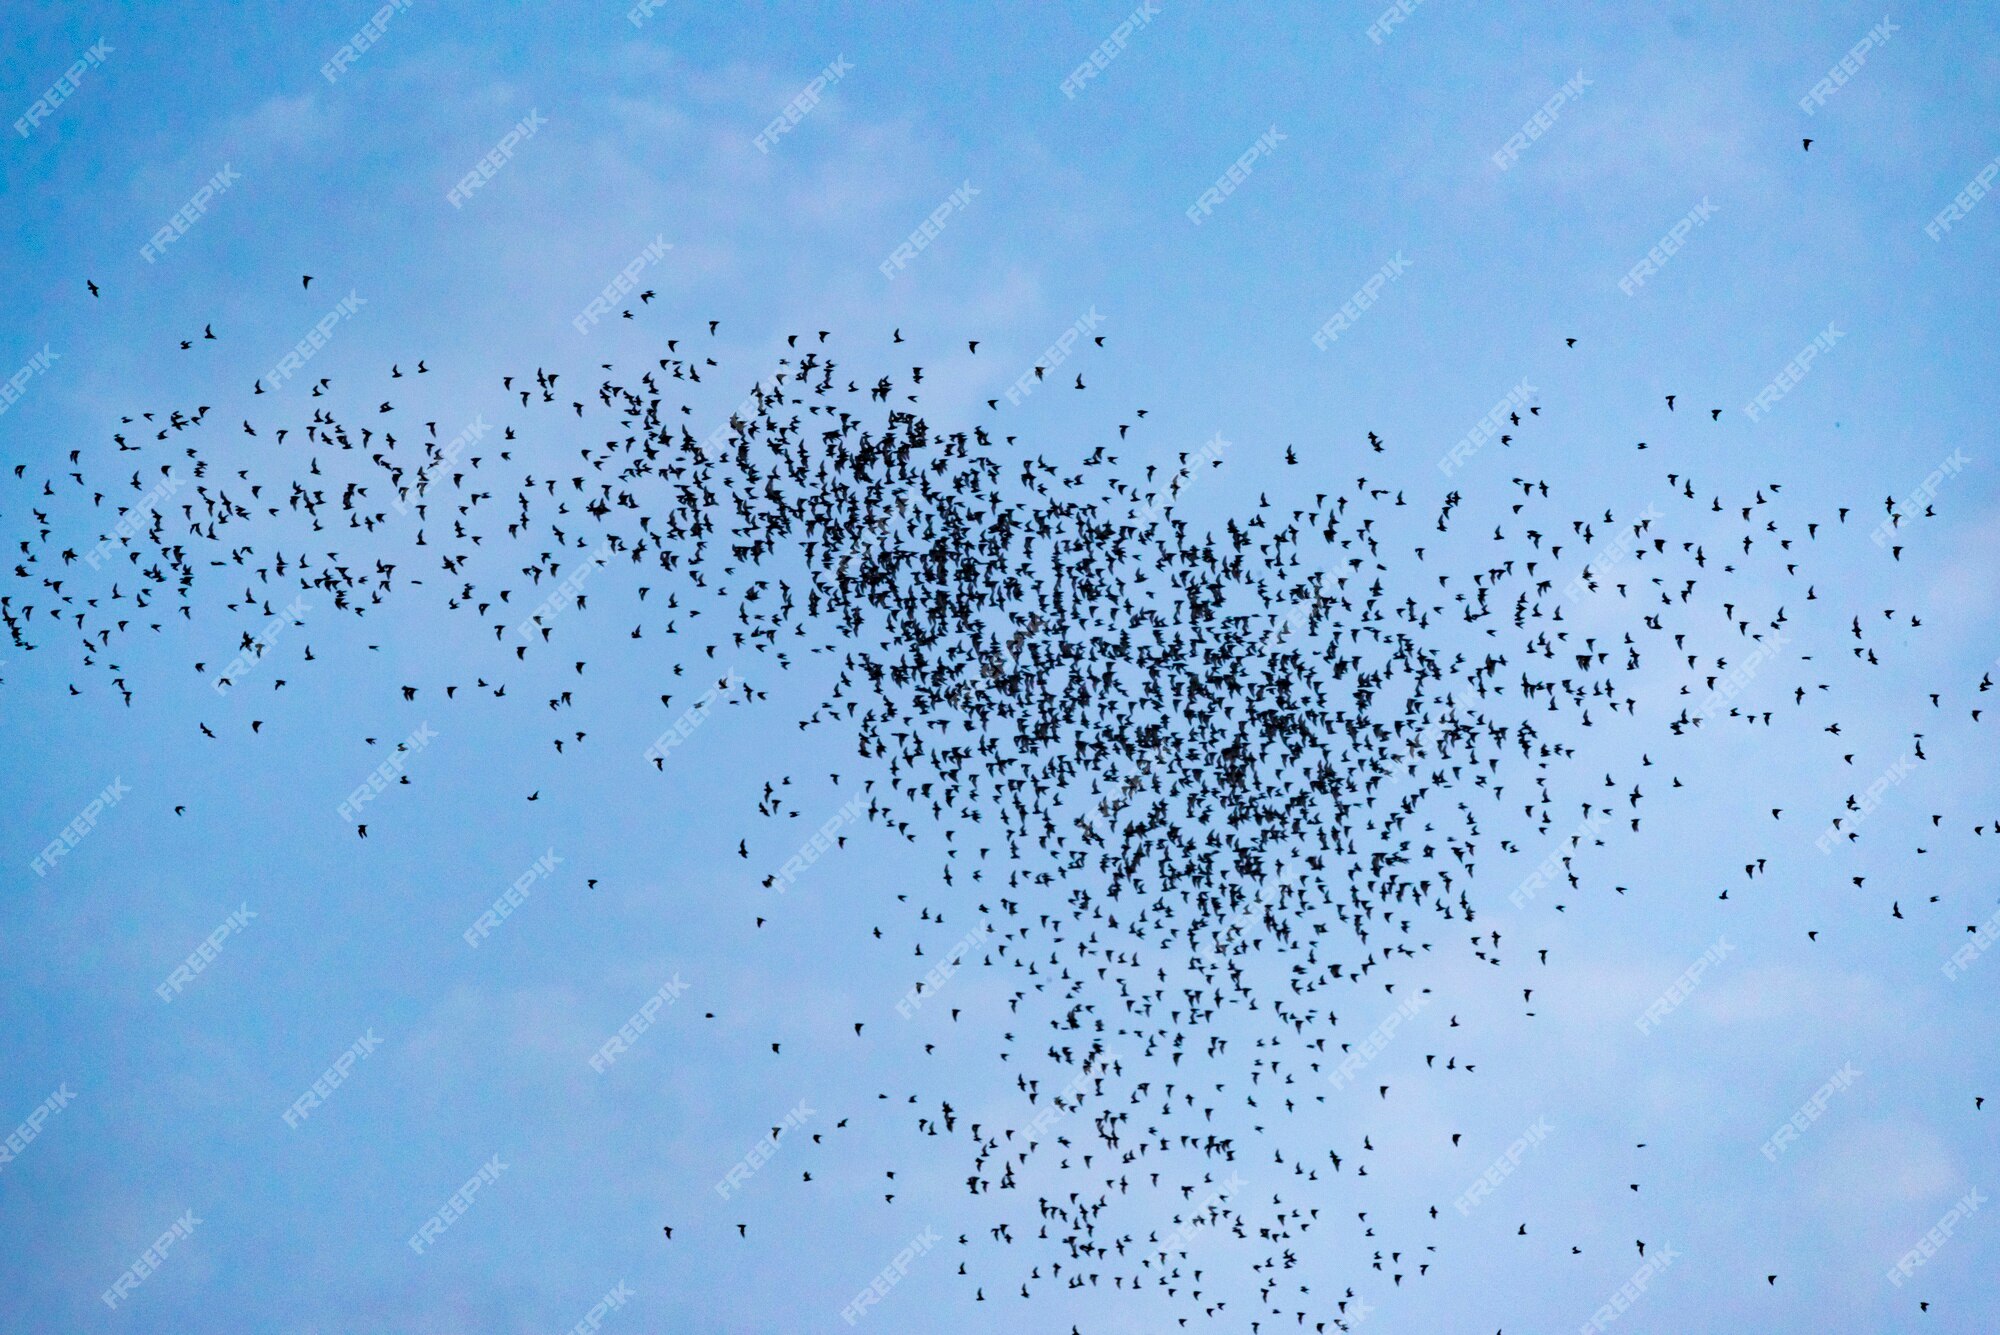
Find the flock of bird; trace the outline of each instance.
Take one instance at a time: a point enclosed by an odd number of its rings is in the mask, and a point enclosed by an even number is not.
[[[33,478],[17,463],[5,511],[34,521],[17,539],[0,614],[15,648],[74,655],[73,695],[98,682],[133,699],[120,646],[219,602],[245,623],[238,662],[293,657],[254,685],[275,692],[316,660],[309,643],[267,632],[300,593],[356,619],[394,598],[419,598],[476,629],[492,661],[402,686],[402,703],[446,710],[476,694],[560,721],[587,679],[591,574],[627,570],[643,620],[609,633],[651,642],[663,725],[705,699],[753,709],[768,695],[749,678],[822,660],[831,686],[797,727],[835,730],[859,761],[849,780],[867,820],[943,860],[906,927],[917,979],[944,957],[999,981],[1007,1033],[990,1081],[958,1105],[1010,1089],[1016,1115],[999,1124],[900,1092],[843,1115],[901,1117],[965,1168],[956,1244],[982,1233],[1012,1268],[966,1275],[975,1302],[1074,1289],[1127,1290],[1232,1328],[1351,1329],[1360,1293],[1418,1282],[1435,1264],[1437,1207],[1403,1218],[1365,1196],[1371,1160],[1406,1091],[1342,1066],[1383,1016],[1425,995],[1434,950],[1500,966],[1503,934],[1482,923],[1499,895],[1475,870],[1522,845],[1481,831],[1505,817],[1560,845],[1556,898],[1593,893],[1582,853],[1683,785],[1671,768],[1704,729],[1789,726],[1779,710],[1738,709],[1728,674],[1800,618],[1849,623],[1856,669],[1875,667],[1882,633],[1921,624],[1895,609],[1828,608],[1809,563],[1851,514],[1797,514],[1777,481],[1728,498],[1666,472],[1673,509],[1627,521],[1569,506],[1549,481],[1488,471],[1433,500],[1284,451],[1285,488],[1211,527],[1182,517],[1222,455],[1186,449],[1174,465],[1127,462],[1121,449],[1155,451],[1145,408],[1057,460],[1006,431],[999,399],[980,423],[937,425],[919,410],[924,368],[869,379],[841,369],[827,330],[789,336],[779,365],[721,425],[688,401],[723,378],[713,320],[635,369],[495,374],[508,417],[497,437],[459,445],[398,401],[426,361],[350,398],[327,377],[256,405],[236,429],[208,404],[161,402],[120,417],[105,446],[69,450],[68,469]],[[1623,714],[1658,726],[1658,742],[1575,811],[1558,797],[1576,733]],[[806,779],[772,773],[758,815],[783,827],[737,844],[776,865],[811,822]],[[1771,653],[1796,728],[1840,736],[1832,695],[1809,655]],[[1322,1224],[1370,1258],[1351,1283],[1323,1291],[1302,1276]],[[1210,1229],[1248,1244],[1253,1309],[1229,1300],[1200,1239]],[[541,655],[574,682],[545,700],[506,695],[508,675]],[[1450,1044],[1453,1015],[1418,1075],[1442,1082],[1474,1071]],[[553,764],[576,764],[595,739],[557,723]],[[1327,1129],[1330,1102],[1381,1123],[1350,1138]],[[1541,425],[1539,402],[1512,413],[1501,446]],[[633,747],[617,746],[601,763],[646,768]],[[759,922],[785,886],[764,877]],[[987,992],[951,996],[951,1022]],[[748,1239],[739,1221],[692,1222]]]

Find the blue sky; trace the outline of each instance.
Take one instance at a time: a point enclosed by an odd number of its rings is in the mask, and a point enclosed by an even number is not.
[[[1093,394],[1031,396],[1007,422],[1034,450],[1083,452],[1140,404],[1154,427],[1131,457],[1164,462],[1216,435],[1241,444],[1187,506],[1211,520],[1369,475],[1428,513],[1451,487],[1497,509],[1509,477],[1544,477],[1578,516],[1677,505],[1669,470],[1729,504],[1777,481],[1785,517],[1824,519],[1811,612],[1766,564],[1739,585],[1797,617],[1799,654],[1745,697],[1824,680],[1843,733],[1719,726],[1674,738],[1669,694],[1589,735],[1550,783],[1572,812],[1642,753],[1685,786],[1578,858],[1589,891],[1506,903],[1555,838],[1498,826],[1522,851],[1483,857],[1474,897],[1509,946],[1496,970],[1446,936],[1412,979],[1439,999],[1411,1024],[1479,1066],[1389,1119],[1360,1100],[1327,1100],[1327,1143],[1373,1136],[1382,1164],[1324,1190],[1331,1223],[1297,1247],[1316,1291],[1355,1285],[1380,1330],[1553,1331],[1581,1326],[1636,1269],[1635,1237],[1679,1250],[1623,1324],[1633,1329],[1988,1330],[2000,1232],[1981,1210],[1903,1287],[1884,1273],[1967,1192],[1992,1187],[2000,965],[1939,966],[1994,909],[1994,736],[1973,687],[2000,655],[1993,301],[2000,207],[1987,200],[1935,240],[1926,225],[2000,152],[1994,16],[1908,14],[1815,112],[1797,104],[1884,16],[1880,10],[1599,12],[1426,1],[1376,43],[1376,8],[1161,4],[1075,97],[1061,86],[1133,7],[884,12],[868,6],[521,10],[416,1],[335,81],[320,73],[372,8],[15,6],[0,89],[10,125],[97,42],[109,48],[47,117],[0,152],[0,380],[53,351],[0,421],[7,540],[30,536],[38,479],[108,440],[134,408],[211,402],[225,421],[274,411],[247,391],[347,293],[360,297],[310,372],[421,399],[441,433],[506,412],[493,377],[650,356],[647,330],[571,323],[656,238],[657,329],[690,333],[720,318],[707,414],[719,422],[795,331],[835,330],[857,374],[925,366],[931,420],[968,419],[1092,311],[1108,344],[1078,357]],[[965,1213],[961,1159],[928,1148],[894,1100],[969,1097],[974,1121],[1022,1116],[995,1052],[1012,984],[969,969],[950,984],[966,1018],[902,1017],[913,905],[945,906],[945,946],[978,921],[937,879],[941,843],[860,826],[773,908],[735,847],[776,764],[810,827],[844,799],[817,779],[853,757],[791,724],[825,682],[752,664],[764,705],[718,708],[660,773],[637,758],[663,725],[643,651],[582,638],[607,666],[576,717],[603,745],[551,783],[548,738],[513,710],[404,703],[395,687],[490,673],[493,652],[419,591],[359,623],[311,616],[225,701],[188,667],[228,660],[247,621],[216,604],[124,654],[130,709],[60,646],[0,659],[0,1130],[67,1085],[76,1095],[0,1173],[0,1306],[11,1329],[568,1330],[621,1281],[635,1293],[605,1330],[844,1331],[838,1311],[928,1225],[946,1237],[862,1323],[872,1329],[1159,1331],[1172,1316],[1154,1301],[1046,1290],[1023,1312],[1007,1254]],[[1844,850],[1815,848],[1825,815],[1906,752],[1917,731],[1930,757]],[[1490,445],[1447,482],[1437,459],[1524,379],[1545,417],[1508,452]],[[1363,1208],[1438,1247],[1425,1278],[1392,1289],[1346,1221]],[[335,808],[398,738],[435,728],[360,843]],[[726,1204],[713,1185],[802,1100],[827,1147],[791,1143]],[[1866,531],[1956,450],[1966,456],[1893,562]],[[495,1154],[509,1167],[423,1256],[404,1241]],[[1539,1120],[1552,1128],[1485,1205],[1462,1217],[1448,1203]],[[98,1298],[186,1210],[202,1221],[117,1311]],[[460,934],[549,849],[563,860],[476,951]],[[131,789],[48,875],[29,862],[114,779]],[[1849,1063],[1862,1073],[1775,1163],[1758,1147]],[[676,976],[688,988],[608,1071],[589,1055]],[[381,1042],[299,1128],[282,1113],[359,1038]],[[1651,1034],[1633,1021],[1719,939],[1733,948]],[[1742,408],[1830,324],[1841,337],[1756,421]],[[446,195],[531,113],[546,121],[461,208]],[[1704,202],[1715,211],[1633,295],[1618,280]],[[822,69],[852,65],[766,153],[754,139]],[[225,166],[236,178],[153,263],[139,252]],[[154,988],[241,909],[254,913],[170,1003]],[[1312,334],[1398,257],[1408,266],[1327,349]],[[1579,72],[1587,81],[1505,171],[1491,160]],[[957,190],[964,203],[892,280],[879,267]],[[1877,668],[1852,662],[1846,617],[1888,609]],[[1263,136],[1270,147],[1197,226],[1186,213]],[[633,620],[628,576],[604,575],[601,634]],[[1259,1253],[1203,1238],[1225,1289]],[[1635,615],[1604,593],[1575,614],[1609,631]],[[1420,1071],[1414,1043],[1382,1057],[1383,1078]],[[559,672],[522,668],[511,692],[531,698]],[[552,468],[574,442],[523,441]],[[1248,1191],[1285,1186],[1257,1163]]]

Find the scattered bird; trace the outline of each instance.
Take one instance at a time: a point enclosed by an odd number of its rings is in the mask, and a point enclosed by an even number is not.
[[[1004,1268],[994,1302],[1071,1287],[1151,1291],[1189,1317],[1222,1315],[1221,1269],[1270,1308],[1247,1322],[1338,1330],[1353,1323],[1321,1265],[1349,1245],[1374,1255],[1355,1280],[1421,1278],[1451,1234],[1370,1194],[1420,1108],[1477,1075],[1456,1014],[1410,1015],[1427,1046],[1349,1087],[1381,1016],[1431,993],[1446,958],[1549,1002],[1564,992],[1547,925],[1584,895],[1607,914],[1633,902],[1597,851],[1683,799],[1668,761],[1725,732],[1833,761],[1853,690],[1922,630],[1859,605],[1808,556],[1824,516],[1772,483],[1722,489],[1673,471],[1654,516],[1620,519],[1544,477],[1463,474],[1430,491],[1383,467],[1394,425],[1282,452],[1285,488],[1267,487],[1276,449],[1230,460],[1246,503],[1198,494],[1224,460],[1157,436],[1144,407],[1115,403],[1074,437],[1009,436],[973,405],[963,421],[927,421],[912,406],[924,372],[839,374],[827,330],[750,386],[672,337],[644,363],[492,367],[493,437],[453,448],[443,409],[395,363],[274,397],[221,442],[194,430],[209,407],[134,409],[60,468],[14,471],[20,524],[0,611],[12,647],[58,654],[80,684],[131,699],[121,649],[214,616],[239,638],[189,653],[204,683],[225,647],[224,746],[283,745],[238,699],[317,663],[283,609],[297,591],[352,649],[394,601],[418,607],[437,633],[409,677],[352,715],[396,722],[358,739],[385,780],[366,810],[392,852],[402,790],[430,780],[407,735],[438,710],[531,734],[537,787],[599,752],[594,710],[642,703],[672,731],[717,711],[771,709],[775,680],[797,669],[798,728],[846,748],[860,770],[797,772],[785,747],[753,756],[766,778],[738,811],[638,745],[603,764],[636,777],[631,818],[700,801],[688,836],[756,865],[717,900],[758,969],[786,966],[755,951],[785,931],[788,892],[822,860],[861,864],[898,845],[937,865],[826,921],[827,948],[909,970],[912,1017],[853,1050],[943,1058],[843,1110],[882,1132],[772,1129],[801,1176],[759,1183],[775,1195],[815,1182],[834,1153],[882,1155],[883,1209],[917,1227],[899,1136],[956,1170],[965,1265]],[[702,1042],[808,1074],[839,1027],[817,1016],[793,1044],[704,1026]],[[108,521],[92,496],[133,506],[170,466],[200,479],[150,524]],[[1585,772],[1573,733],[1609,723],[1644,742]],[[1742,862],[1749,897],[1788,869],[1777,829]],[[1754,808],[1795,831],[1799,802],[1759,775]],[[1505,443],[1562,417],[1554,402],[1507,414]],[[1831,852],[1877,839],[1889,820],[1856,827],[1859,785]],[[1804,621],[1855,652],[1830,668],[1806,652]],[[1539,891],[1512,917],[1495,906],[1536,865]],[[1774,679],[1758,694],[1723,687],[1751,659]],[[1844,870],[1874,922],[1885,886]],[[1521,1247],[1582,1250],[1517,1220]],[[589,651],[645,640],[611,675]],[[1615,1226],[1656,1226],[1619,1197]],[[779,832],[752,852],[739,820]],[[1192,1252],[1207,1229],[1244,1246]],[[575,455],[528,451],[559,431]],[[1257,1189],[1223,1188],[1237,1164]],[[1586,616],[1569,581],[1594,584]],[[1797,629],[1801,646],[1756,656]]]

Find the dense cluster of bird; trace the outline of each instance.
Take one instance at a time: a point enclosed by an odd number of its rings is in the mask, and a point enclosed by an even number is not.
[[[829,330],[789,336],[779,364],[715,430],[689,400],[724,376],[697,330],[636,370],[497,374],[509,418],[497,439],[453,440],[403,406],[402,364],[347,406],[328,377],[258,405],[234,430],[206,403],[160,403],[121,417],[105,448],[69,450],[68,470],[30,479],[5,507],[35,520],[17,541],[0,613],[15,648],[63,650],[131,702],[119,646],[217,599],[244,621],[238,665],[313,648],[269,632],[301,592],[357,619],[395,596],[424,596],[500,643],[471,681],[411,682],[402,699],[505,698],[509,671],[592,633],[585,578],[626,568],[650,617],[617,635],[655,641],[665,721],[703,701],[755,706],[754,673],[825,655],[834,684],[798,728],[839,730],[861,763],[855,811],[913,843],[928,815],[944,859],[939,880],[912,912],[917,981],[941,957],[989,970],[1006,988],[1002,1064],[1019,1118],[1004,1126],[886,1093],[878,1106],[963,1155],[963,1231],[1020,1253],[1010,1272],[967,1276],[979,1302],[1069,1288],[1126,1290],[1244,1328],[1350,1329],[1358,1289],[1412,1282],[1433,1266],[1437,1206],[1408,1219],[1361,1207],[1379,1128],[1344,1139],[1321,1113],[1333,1101],[1390,1126],[1399,1091],[1352,1060],[1380,1019],[1430,994],[1423,957],[1456,939],[1476,962],[1501,964],[1482,825],[1505,813],[1556,844],[1557,891],[1585,892],[1578,858],[1661,788],[1650,749],[1573,816],[1556,795],[1579,728],[1650,707],[1664,748],[1707,727],[1774,726],[1774,711],[1739,709],[1730,675],[1746,657],[1779,674],[1803,726],[1840,736],[1817,664],[1784,641],[1794,617],[1822,616],[1807,553],[1850,515],[1798,516],[1775,481],[1728,501],[1669,471],[1669,514],[1566,514],[1547,480],[1489,474],[1473,498],[1451,488],[1434,503],[1284,452],[1285,490],[1211,529],[1184,518],[1188,498],[1225,457],[1190,448],[1172,466],[1125,462],[1125,443],[1152,451],[1144,407],[1061,463],[989,421],[941,428],[919,411],[924,367],[862,383],[835,363]],[[1320,1293],[1299,1277],[1309,1232],[1340,1219],[1367,1260],[1351,1286]],[[1210,1229],[1249,1244],[1256,1309],[1233,1309],[1199,1242]],[[1906,612],[1845,610],[1858,668],[1877,663],[1876,630],[1921,624]],[[1471,1074],[1450,1043],[1458,1018],[1426,1025],[1425,1078]],[[804,781],[779,773],[766,784],[761,816],[798,820]],[[575,708],[574,687],[523,706],[534,720]],[[1539,402],[1510,414],[1501,446],[1540,425]],[[585,729],[550,738],[562,764],[587,751]],[[798,844],[795,825],[756,850],[774,862]],[[588,657],[563,651],[563,670],[581,684]],[[644,765],[624,747],[605,763]]]

